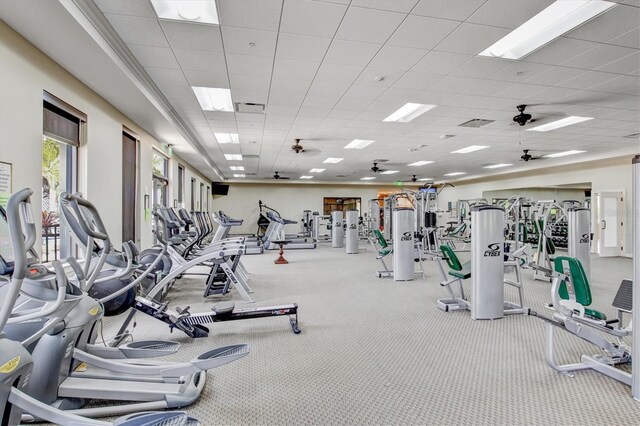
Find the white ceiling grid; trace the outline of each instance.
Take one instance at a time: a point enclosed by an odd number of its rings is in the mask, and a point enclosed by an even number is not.
[[[517,163],[523,149],[539,150],[538,154],[574,149],[589,151],[586,155],[604,155],[638,149],[638,139],[623,137],[640,131],[640,8],[637,0],[625,0],[609,11],[519,61],[480,57],[476,55],[550,4],[552,0],[513,1],[504,0],[217,0],[220,26],[158,20],[148,0],[95,0],[101,11],[170,102],[201,139],[219,168],[229,177],[231,173],[224,154],[260,155],[258,160],[244,160],[248,178],[270,177],[276,170],[297,179],[313,167],[327,168],[316,180],[331,181],[357,181],[367,175],[373,159],[389,159],[401,173],[378,176],[378,180],[391,181],[416,175],[440,179],[450,171],[462,171],[470,175],[489,174],[482,166],[488,163]],[[230,88],[234,102],[266,103],[266,114],[201,111],[190,86]],[[510,121],[518,104],[540,104],[526,110],[535,116],[587,115],[596,119],[550,132],[526,132]],[[439,105],[409,123],[382,122],[384,118],[409,101]],[[240,145],[218,145],[212,133],[239,133]],[[344,145],[356,138],[376,141],[362,150],[343,150]],[[464,128],[457,125],[477,117],[496,121],[481,128]],[[471,145],[487,145],[491,148],[460,156],[449,152]],[[311,151],[295,155],[289,148],[297,137]],[[405,167],[415,160],[431,160],[435,163],[419,167]],[[326,157],[345,157],[340,164],[321,164]],[[565,158],[534,163],[554,164],[574,160]],[[336,176],[356,172],[346,179]],[[456,136],[442,140],[444,134]]]

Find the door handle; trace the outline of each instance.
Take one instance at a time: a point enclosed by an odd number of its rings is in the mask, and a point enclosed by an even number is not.
[[[604,220],[600,221],[602,222],[602,228],[603,230],[606,229],[606,220]]]

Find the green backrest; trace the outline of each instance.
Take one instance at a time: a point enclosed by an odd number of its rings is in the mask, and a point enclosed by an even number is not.
[[[592,302],[592,298],[588,279],[582,265],[578,259],[566,256],[559,256],[555,258],[555,271],[561,273],[565,273],[564,265],[567,264],[569,268],[569,274],[573,284],[576,301],[583,306],[589,306]],[[562,299],[569,299],[569,296],[565,281],[560,285],[559,294]]]
[[[457,271],[461,271],[463,269],[461,264],[455,253],[451,247],[447,245],[440,245],[440,249],[450,269]]]
[[[388,245],[381,231],[376,229],[376,230],[372,231],[374,232],[374,234],[378,240],[378,244],[382,247],[380,248],[386,248]]]
[[[458,235],[462,233],[463,233],[466,228],[466,223],[463,222],[455,228],[448,234],[451,235]]]

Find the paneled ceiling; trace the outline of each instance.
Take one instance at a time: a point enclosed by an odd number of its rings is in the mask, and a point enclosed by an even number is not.
[[[638,152],[640,131],[640,0],[625,0],[598,17],[518,61],[477,56],[482,51],[553,2],[543,0],[217,0],[220,26],[158,19],[148,0],[93,0],[108,22],[196,136],[224,175],[232,180],[267,179],[276,172],[294,179],[313,174],[316,181],[357,181],[369,175],[373,159],[386,159],[385,169],[399,170],[397,174],[377,176],[376,182],[390,182],[412,176],[444,180],[447,173],[464,172],[463,178]],[[202,111],[190,86],[230,88],[233,101],[266,104],[265,114]],[[594,117],[590,121],[548,132],[530,132],[512,122],[518,104],[532,105],[526,110],[542,123],[572,115]],[[408,102],[438,105],[409,123],[383,122],[384,118]],[[538,156],[568,150],[587,151],[576,156],[520,163],[523,148]],[[219,144],[213,135],[217,133],[239,133],[240,144]],[[344,150],[344,146],[355,138],[376,141],[363,150]],[[494,120],[480,129],[458,126],[471,119]],[[468,154],[450,154],[471,144],[491,147]],[[231,165],[244,165],[246,179],[234,179]],[[296,155],[290,148],[298,137],[307,151]],[[487,171],[484,164],[511,163],[513,167]],[[244,162],[226,161],[224,154],[244,154]],[[345,158],[339,164],[322,164],[327,157]],[[406,164],[421,160],[434,162],[417,168]],[[311,168],[327,169],[323,173],[309,174]]]

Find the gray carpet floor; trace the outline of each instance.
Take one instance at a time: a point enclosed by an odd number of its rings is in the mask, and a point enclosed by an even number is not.
[[[171,359],[186,360],[214,347],[238,343],[248,343],[252,354],[234,363],[209,372],[205,390],[199,401],[186,409],[206,425],[223,424],[243,425],[420,424],[558,424],[571,425],[640,424],[640,403],[634,402],[626,385],[592,371],[578,372],[573,378],[553,372],[544,361],[544,322],[534,317],[512,316],[493,321],[473,321],[468,312],[443,312],[434,305],[437,299],[446,295],[433,262],[425,262],[427,279],[401,283],[373,276],[380,265],[372,251],[347,256],[343,250],[322,245],[316,250],[285,250],[289,265],[274,265],[275,252],[242,258],[250,274],[256,306],[293,302],[299,303],[302,334],[294,336],[285,317],[213,324],[211,337],[193,341],[178,332],[170,335],[161,323],[140,314],[134,335],[138,339],[168,338],[181,342],[183,348]],[[593,257],[592,290],[596,308],[614,316],[611,304],[621,279],[631,277],[632,259],[601,259]],[[186,278],[177,283],[170,296],[170,307],[190,305],[193,312],[209,309],[215,300],[202,300],[202,279]],[[532,271],[525,271],[527,306],[549,316],[543,305],[549,301],[549,283],[531,280]],[[564,332],[559,332],[560,362],[578,362],[581,353],[594,353],[595,348]],[[113,319],[106,319],[105,335],[113,333],[117,324]],[[239,296],[225,298],[242,305]]]

